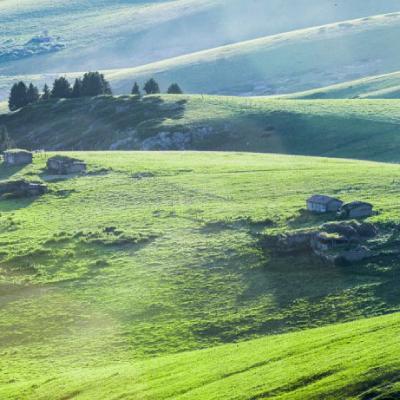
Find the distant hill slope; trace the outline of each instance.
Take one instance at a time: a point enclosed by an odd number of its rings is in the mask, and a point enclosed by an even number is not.
[[[0,10],[0,73],[6,75],[50,72],[63,72],[135,66],[225,44],[317,25],[377,14],[400,11],[399,3],[395,0],[366,1],[362,0],[217,0],[72,0],[68,1],[54,0],[2,0]],[[46,30],[54,40],[55,47],[49,49],[46,43],[36,43],[32,46],[28,43]],[[38,53],[33,63],[29,57]]]
[[[56,176],[46,170],[46,160],[55,153],[35,153],[33,165],[11,168],[0,164],[0,179],[40,181],[48,185],[48,193],[36,198],[0,197],[0,355],[0,399],[100,399],[247,399],[283,396],[288,399],[322,399],[326,393],[333,399],[366,399],[377,393],[388,394],[398,389],[400,324],[398,315],[341,326],[327,326],[400,311],[398,232],[400,222],[399,191],[400,165],[350,160],[242,153],[192,152],[76,152],[62,154],[79,158],[88,164],[88,173]],[[311,215],[305,211],[306,198],[315,193],[326,193],[347,201],[362,200],[372,202],[377,214],[367,220],[379,228],[379,236],[367,242],[376,255],[367,261],[350,265],[330,265],[307,252],[277,254],[272,245],[263,248],[259,242],[267,235],[292,232],[297,229],[316,228],[327,221],[336,219],[335,215]],[[295,331],[299,333],[239,344],[243,341]],[[203,352],[176,354],[208,348]],[[324,326],[323,330],[311,331],[307,329]],[[223,343],[231,346],[213,349]]]
[[[330,86],[284,96],[284,98],[305,99],[323,99],[366,98],[375,98],[398,99],[400,98],[400,71],[388,74],[374,76]]]
[[[326,86],[365,77],[398,71],[400,67],[400,44],[397,39],[400,34],[400,13],[396,13],[365,18],[273,35],[189,54],[134,68],[103,70],[113,87],[115,93],[128,94],[135,80],[142,84],[150,77],[154,77],[161,83],[161,87],[164,92],[171,82],[178,82],[187,93],[199,93],[239,95],[264,95],[292,93]],[[50,85],[55,75],[41,73],[37,75],[18,75],[15,70],[13,74],[0,76],[0,94],[6,96],[13,81],[21,79],[42,84],[47,81]],[[79,74],[71,73],[67,75],[72,79]]]
[[[400,162],[400,100],[296,100],[207,96],[184,96],[163,95],[138,100],[132,97],[103,97],[45,102],[21,110],[15,113],[0,115],[0,125],[6,125],[15,145],[33,149],[96,150],[119,149],[147,149],[179,150],[183,149],[266,152],[341,157]]]
[[[136,68],[106,71],[106,75],[112,82],[116,92],[126,92],[134,79],[142,82],[151,76],[155,76],[165,90],[168,83],[178,81],[187,93],[209,93],[236,95],[254,95],[275,94],[301,91],[369,76],[397,71],[400,66],[400,44],[397,39],[400,34],[400,13],[372,17],[275,35],[200,52]],[[387,51],[389,45],[391,50]]]
[[[400,315],[387,316],[293,334],[270,337],[238,344],[224,346],[152,360],[146,362],[126,364],[113,364],[107,367],[88,369],[84,368],[52,377],[51,371],[46,377],[27,384],[11,384],[0,389],[0,394],[9,400],[42,399],[54,398],[63,399],[78,395],[81,400],[90,400],[100,397],[105,400],[117,398],[133,399],[219,400],[223,398],[227,400],[240,399],[244,400],[265,399],[297,400],[312,399],[397,399],[400,391],[399,374],[400,363],[397,355],[399,351]]]

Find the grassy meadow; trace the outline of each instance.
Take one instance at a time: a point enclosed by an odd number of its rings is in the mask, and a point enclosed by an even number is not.
[[[399,312],[398,264],[389,257],[360,266],[332,267],[306,255],[277,257],[262,250],[259,244],[261,235],[319,225],[326,220],[304,214],[305,199],[317,191],[337,196],[347,201],[359,199],[373,202],[378,213],[370,219],[380,227],[397,226],[400,220],[398,204],[400,169],[397,165],[361,161],[243,153],[189,152],[81,152],[72,154],[89,163],[88,174],[62,178],[49,175],[44,168],[48,153],[36,154],[34,164],[21,169],[0,168],[1,179],[22,177],[47,182],[50,192],[36,199],[0,200],[1,251],[0,282],[0,397],[10,399],[86,399],[100,397],[109,399],[220,398],[256,399],[267,398],[299,398],[306,393],[316,400],[321,393],[353,393],[357,395],[391,377],[398,366],[393,358],[397,349],[397,315],[309,332],[305,329]],[[253,342],[235,344],[265,336],[278,335]],[[278,334],[306,330],[283,337]],[[226,343],[228,347],[212,348]]]
[[[272,336],[246,342],[148,360],[114,364],[105,368],[81,368],[59,376],[51,376],[0,390],[0,394],[10,399],[70,399],[91,400],[98,397],[106,399],[142,399],[217,400],[224,398],[245,400],[252,399],[318,400],[323,399],[350,399],[354,400],[377,399],[396,399],[400,389],[398,381],[399,360],[397,355],[399,351],[399,314],[387,316],[284,335]]]
[[[162,132],[181,132],[191,139],[186,149],[205,150],[262,152],[365,159],[377,161],[398,162],[400,158],[400,100],[365,99],[355,100],[340,99],[334,100],[304,100],[188,95],[163,95],[145,97],[140,100],[131,96],[86,98],[41,102],[14,113],[0,115],[0,125],[5,125],[15,146],[32,149],[95,150],[122,149],[135,150],[141,149],[143,141]]]

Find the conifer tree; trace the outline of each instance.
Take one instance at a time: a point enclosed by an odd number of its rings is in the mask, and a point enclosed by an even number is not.
[[[179,85],[176,83],[174,83],[170,85],[167,92],[169,94],[183,94],[183,92]]]
[[[89,72],[85,73],[82,79],[81,95],[84,96],[90,96],[90,97],[107,94],[111,95],[112,93],[111,88],[109,82],[105,79],[104,75],[98,72]]]
[[[151,94],[155,94],[160,93],[160,89],[158,83],[152,78],[145,83],[144,88],[143,88],[147,95]]]
[[[72,90],[71,97],[73,98],[77,98],[82,96],[82,80],[79,78],[77,78],[74,83]]]
[[[38,88],[32,83],[31,82],[27,90],[27,100],[28,104],[32,104],[38,102],[38,101],[40,97]]]
[[[50,99],[51,95],[51,93],[47,84],[45,84],[43,88],[42,94],[40,99],[45,101]]]
[[[137,82],[135,82],[132,89],[131,94],[135,96],[140,97],[141,95],[140,88]]]
[[[51,93],[51,97],[56,98],[69,98],[71,95],[71,88],[70,84],[66,78],[65,77],[61,77],[56,79],[55,79]]]
[[[8,104],[10,111],[14,111],[27,105],[28,104],[27,95],[27,90],[28,90],[25,83],[21,81],[19,82],[14,84],[11,89],[9,97]]]

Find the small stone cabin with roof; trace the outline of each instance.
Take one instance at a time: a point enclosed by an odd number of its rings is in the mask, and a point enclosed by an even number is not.
[[[341,200],[329,196],[323,195],[312,195],[307,201],[307,208],[310,212],[319,213],[323,213],[336,212],[342,207],[343,203]]]
[[[4,158],[4,162],[6,166],[15,166],[31,164],[33,161],[33,153],[26,150],[18,149],[11,149],[13,150],[8,150],[3,153]]]
[[[340,210],[340,216],[348,218],[364,218],[369,217],[373,215],[373,205],[369,203],[360,201],[356,201],[346,204],[343,205]]]
[[[55,155],[57,156],[52,157],[47,160],[47,169],[52,173],[61,175],[78,173],[85,172],[87,167],[86,163],[81,160],[70,157],[59,155]]]

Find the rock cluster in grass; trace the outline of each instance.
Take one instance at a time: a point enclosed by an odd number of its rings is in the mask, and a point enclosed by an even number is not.
[[[39,196],[45,194],[48,190],[47,186],[42,183],[37,183],[29,182],[22,179],[20,180],[6,181],[0,182],[0,196],[3,198],[19,198],[32,197]]]
[[[213,127],[209,126],[201,126],[193,129],[187,132],[161,132],[156,135],[144,140],[141,145],[141,150],[187,150],[193,147],[193,143],[201,142],[216,133]]]
[[[161,132],[157,134],[157,135],[144,140],[141,146],[141,150],[184,150],[188,148],[191,142],[190,135],[182,132]]]
[[[350,264],[360,262],[376,255],[377,254],[368,247],[368,240],[372,239],[377,236],[378,230],[376,226],[370,223],[353,221],[338,222],[326,223],[315,229],[303,230],[271,236],[264,237],[262,241],[262,246],[266,249],[281,253],[292,253],[309,252],[326,262],[337,265],[345,263]]]

